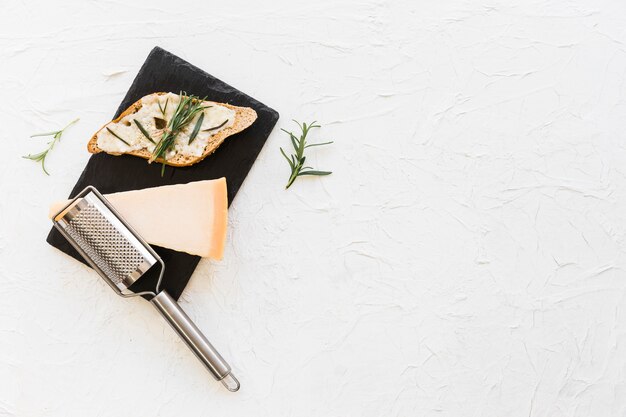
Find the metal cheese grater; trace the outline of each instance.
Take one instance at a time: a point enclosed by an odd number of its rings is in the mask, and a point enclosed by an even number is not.
[[[150,301],[217,380],[222,382],[227,389],[235,393],[241,385],[231,372],[231,368],[171,296],[165,290],[159,291],[165,267],[160,257],[122,218],[106,199],[93,186],[88,186],[62,210],[53,219],[54,225],[71,244],[111,287],[122,297],[131,297],[143,295],[151,296]],[[155,290],[134,293],[127,289],[153,266],[160,263],[160,273]]]

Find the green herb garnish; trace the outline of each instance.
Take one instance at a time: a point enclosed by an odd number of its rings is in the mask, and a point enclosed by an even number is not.
[[[166,100],[164,107],[161,107],[160,101],[156,101],[158,102],[158,106],[163,116],[165,116],[165,111],[166,111],[169,99],[169,96]]]
[[[46,175],[50,175],[45,167],[45,160],[48,154],[53,148],[57,141],[61,141],[60,140],[65,130],[70,126],[74,124],[79,121],[78,117],[63,128],[57,131],[36,134],[29,136],[32,138],[37,137],[52,136],[53,138],[48,144],[48,148],[41,152],[33,155],[29,154],[30,155],[23,156],[23,158],[32,160],[36,162],[40,162],[43,170]]]
[[[129,143],[117,134],[107,126],[106,128],[108,132],[128,146],[132,146]]]
[[[200,130],[202,123],[204,119],[204,112],[202,112],[199,117],[193,130],[189,138],[188,144],[191,144],[196,137]]]
[[[315,124],[315,121],[309,124],[303,123],[301,124],[295,120],[294,121],[301,130],[301,134],[299,138],[295,136],[292,132],[282,129],[285,133],[289,134],[295,153],[288,157],[281,146],[280,150],[282,154],[288,162],[291,169],[291,174],[285,188],[288,189],[299,176],[307,175],[320,176],[330,175],[332,171],[318,171],[309,166],[304,166],[306,158],[304,154],[305,149],[311,147],[325,145],[333,143],[332,141],[314,144],[306,144],[306,138],[311,128],[320,128],[321,126]]]
[[[222,127],[227,123],[228,123],[229,119],[226,119],[224,122],[219,125],[215,127],[209,128],[202,131],[206,132],[218,129]]]
[[[149,162],[153,162],[157,159],[162,158],[163,164],[161,175],[164,176],[165,165],[167,152],[173,145],[177,135],[187,125],[192,121],[197,114],[203,111],[206,107],[202,105],[204,99],[200,99],[195,96],[186,96],[184,92],[180,92],[179,97],[180,100],[174,112],[172,117],[167,124],[160,141],[158,143],[153,152]]]
[[[142,125],[137,119],[134,119],[134,121],[137,126],[141,132],[148,140],[154,144],[156,143],[151,139],[151,138],[146,130]]]

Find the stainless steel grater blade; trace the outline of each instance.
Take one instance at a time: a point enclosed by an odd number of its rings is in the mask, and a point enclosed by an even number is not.
[[[237,391],[241,385],[232,373],[231,368],[171,296],[165,291],[159,291],[165,267],[163,262],[156,252],[128,225],[114,208],[95,188],[90,186],[84,190],[53,218],[53,224],[81,255],[118,294],[124,297],[132,297],[140,295],[147,295],[151,297],[150,301],[215,378],[223,383],[225,387],[231,391]],[[157,263],[160,264],[160,274],[154,291],[134,292],[127,289]]]
[[[148,246],[139,240],[106,205],[95,193],[90,192],[70,205],[59,215],[55,219],[55,225],[62,230],[74,245],[88,261],[90,261],[103,278],[123,291],[131,285],[156,263],[158,256],[152,253]]]

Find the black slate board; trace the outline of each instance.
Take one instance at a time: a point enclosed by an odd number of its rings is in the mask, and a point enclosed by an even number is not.
[[[229,206],[233,200],[279,117],[277,112],[249,96],[163,49],[155,47],[148,56],[115,114],[114,119],[133,103],[145,95],[160,91],[177,93],[181,90],[201,97],[207,96],[209,100],[254,108],[259,118],[247,129],[228,138],[215,153],[196,165],[180,168],[167,167],[163,178],[160,173],[162,165],[156,164],[148,165],[146,160],[130,156],[113,156],[103,153],[92,155],[69,197],[72,198],[88,185],[94,185],[101,193],[108,193],[202,180],[226,177],[227,181]],[[178,299],[199,262],[199,257],[154,246],[166,265],[162,286],[173,298]],[[46,238],[48,243],[84,263],[82,258],[54,227]],[[154,288],[158,274],[155,269],[150,271],[130,288],[135,292]]]

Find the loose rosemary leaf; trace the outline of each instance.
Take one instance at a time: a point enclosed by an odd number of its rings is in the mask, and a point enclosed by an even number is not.
[[[132,146],[129,143],[117,134],[111,129],[107,126],[106,128],[108,132],[128,146]]]
[[[133,120],[141,132],[148,140],[154,144],[156,143],[151,139],[151,138],[149,134],[140,122],[136,119]]]
[[[211,128],[205,129],[202,131],[206,132],[218,129],[222,127],[227,123],[228,123],[229,119],[227,119],[219,125]]]
[[[202,112],[198,118],[198,119],[190,136],[187,144],[191,144],[194,140],[199,132],[203,121],[204,119],[204,113]]]
[[[307,175],[322,176],[329,175],[333,172],[331,171],[324,171],[311,170],[307,171],[302,171],[297,175],[300,176]]]

